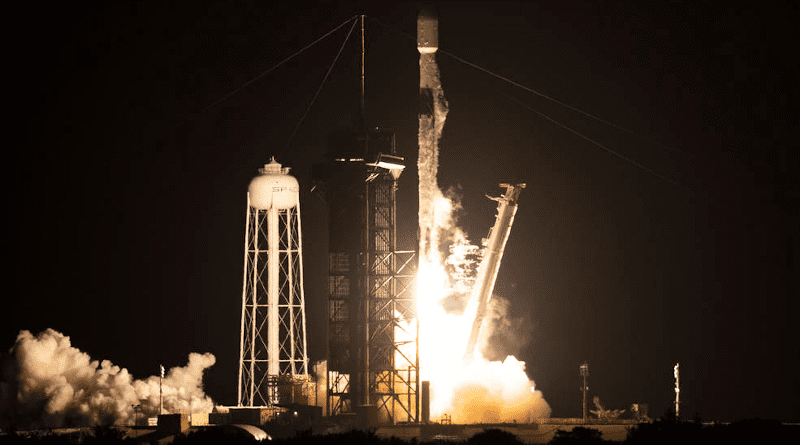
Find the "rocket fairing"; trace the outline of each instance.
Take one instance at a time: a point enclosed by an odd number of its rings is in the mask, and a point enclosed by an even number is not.
[[[418,15],[417,28],[417,44],[418,50],[421,54],[428,53],[435,53],[438,48],[438,19],[434,11],[427,9],[422,9]]]
[[[422,116],[432,116],[434,108],[434,97],[433,88],[435,88],[437,80],[435,72],[435,54],[438,49],[438,18],[432,10],[424,9],[419,12],[417,23],[417,45],[420,56],[420,107],[419,114]]]
[[[435,15],[427,11],[422,11],[418,17],[418,42],[420,75],[419,134],[419,153],[417,162],[419,179],[419,192],[420,258],[433,258],[432,251],[438,247],[438,235],[434,227],[435,208],[434,203],[439,191],[436,178],[438,166],[438,143],[448,111],[448,105],[443,92],[435,56],[438,45],[438,22]]]

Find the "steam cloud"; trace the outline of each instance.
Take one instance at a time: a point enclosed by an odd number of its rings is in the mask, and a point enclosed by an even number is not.
[[[522,317],[514,317],[511,313],[510,301],[495,294],[489,302],[487,311],[478,339],[478,344],[482,354],[488,361],[501,361],[508,355],[518,355],[530,341],[532,334],[527,321]]]
[[[452,417],[464,423],[528,422],[534,419],[550,417],[550,409],[541,392],[533,389],[531,384],[524,371],[524,363],[518,361],[512,356],[507,356],[504,361],[476,361],[467,368],[455,387],[452,410]]]
[[[134,423],[136,416],[151,417],[159,413],[159,376],[151,376],[144,380],[136,380],[125,370],[107,360],[99,362],[70,344],[70,338],[50,328],[35,336],[25,329],[19,333],[8,362],[4,364],[3,384],[0,388],[0,423],[4,428],[12,425],[18,428],[47,428],[69,426],[104,425],[122,425]],[[209,353],[191,353],[187,366],[171,368],[161,383],[164,412],[211,412],[214,403],[202,390],[203,371],[215,363],[215,357]]]

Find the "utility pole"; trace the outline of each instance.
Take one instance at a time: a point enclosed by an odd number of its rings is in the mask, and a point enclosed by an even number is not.
[[[582,406],[582,419],[585,424],[587,420],[587,394],[589,389],[588,384],[589,366],[587,362],[583,362],[580,366],[580,373],[583,379],[582,391],[583,395]]]
[[[676,418],[679,418],[680,394],[679,368],[679,362],[674,367],[675,389],[674,387],[675,395],[675,412]]]

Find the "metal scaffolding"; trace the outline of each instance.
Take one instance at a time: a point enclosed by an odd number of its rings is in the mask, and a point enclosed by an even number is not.
[[[322,176],[329,206],[330,230],[328,291],[328,346],[327,413],[332,416],[364,411],[366,416],[380,423],[416,422],[419,417],[418,396],[419,392],[415,303],[411,288],[415,278],[416,251],[397,251],[396,246],[396,209],[395,196],[398,178],[404,166],[403,159],[394,154],[394,133],[373,128],[367,132],[356,130],[341,132],[331,138],[328,163]]]
[[[367,182],[367,281],[368,295],[365,301],[366,337],[365,357],[368,392],[367,404],[376,407],[379,421],[385,423],[416,422],[419,417],[418,398],[419,388],[417,354],[417,337],[414,295],[410,289],[414,279],[413,264],[416,258],[414,251],[396,251],[395,208],[396,179],[390,170],[380,171],[377,165],[370,176],[377,174],[372,180]]]

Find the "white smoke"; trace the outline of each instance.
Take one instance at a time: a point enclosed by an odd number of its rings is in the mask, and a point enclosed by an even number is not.
[[[50,328],[36,336],[25,330],[20,332],[10,354],[9,363],[4,364],[4,383],[0,392],[0,421],[5,426],[11,425],[22,428],[132,424],[136,416],[156,416],[159,411],[159,376],[152,376],[144,380],[134,380],[127,370],[112,364],[109,360],[98,361],[71,345],[70,338]],[[215,358],[211,353],[201,354],[191,353],[187,366],[171,368],[161,383],[164,412],[211,412],[214,403],[202,390],[202,372],[215,363]]]
[[[462,423],[473,423],[528,422],[534,419],[549,418],[551,411],[541,392],[535,389],[533,382],[528,379],[525,370],[525,364],[512,356],[508,356],[502,361],[489,361],[479,357],[472,361],[458,376],[455,383],[450,410],[453,420]]]
[[[531,340],[531,332],[528,322],[522,317],[513,317],[510,301],[495,294],[488,303],[487,312],[483,321],[478,339],[478,346],[485,359],[492,361],[502,360],[508,355],[518,355]]]

